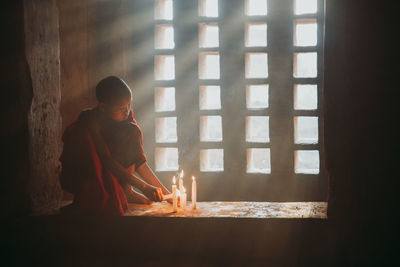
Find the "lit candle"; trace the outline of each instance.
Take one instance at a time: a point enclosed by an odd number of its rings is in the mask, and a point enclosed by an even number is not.
[[[166,200],[171,199],[173,194],[172,193],[170,194],[163,195],[163,200]]]
[[[184,174],[183,170],[180,172],[178,184],[179,188],[179,190],[182,194],[183,188],[183,178]]]
[[[184,208],[186,207],[187,196],[185,188],[183,186],[183,190],[181,194],[181,207]]]
[[[177,212],[178,204],[177,199],[178,201],[177,196],[177,188],[175,182],[176,184],[176,178],[174,175],[173,180],[172,190],[173,206],[173,212]]]
[[[196,204],[197,192],[197,188],[196,181],[194,176],[192,176],[192,209],[196,209]]]

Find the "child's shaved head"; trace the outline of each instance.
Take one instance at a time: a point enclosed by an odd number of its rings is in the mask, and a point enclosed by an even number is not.
[[[96,87],[96,95],[98,102],[108,104],[114,104],[118,102],[122,99],[130,99],[132,94],[131,90],[127,84],[121,79],[115,76],[109,76],[100,81]]]
[[[122,121],[127,119],[130,111],[131,101],[131,91],[127,84],[121,79],[115,76],[110,76],[100,81],[96,87],[96,95],[98,102],[98,106],[100,111],[104,112],[105,115],[114,120],[118,122]]]

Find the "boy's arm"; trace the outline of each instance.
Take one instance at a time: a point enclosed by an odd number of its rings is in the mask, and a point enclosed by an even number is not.
[[[151,204],[152,202],[151,200],[144,195],[138,192],[132,188],[132,185],[128,184],[127,183],[124,187],[124,189],[127,199],[129,203],[147,204]]]
[[[92,118],[89,128],[91,134],[98,154],[102,162],[111,173],[124,182],[131,184],[140,190],[148,197],[152,200],[157,201],[162,201],[163,197],[162,190],[159,188],[151,185],[131,174],[123,167],[116,161],[112,158],[111,154],[100,133],[99,127],[97,121]]]
[[[163,194],[170,194],[170,193],[166,188],[159,180],[151,169],[148,165],[147,162],[145,162],[139,166],[136,170],[137,173],[148,183],[154,186],[161,188]]]

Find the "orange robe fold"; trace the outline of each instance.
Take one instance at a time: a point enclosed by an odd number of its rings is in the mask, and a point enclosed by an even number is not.
[[[109,171],[102,163],[97,151],[92,137],[88,127],[87,118],[94,115],[99,123],[101,131],[100,132],[111,153],[113,158],[126,168],[143,164],[146,160],[142,144],[142,133],[134,118],[132,110],[127,121],[117,123],[107,118],[98,109],[90,109],[82,112],[77,121],[68,127],[63,136],[64,147],[60,160],[62,164],[62,169],[60,177],[60,182],[63,190],[74,194],[74,199],[71,209],[82,214],[97,215],[123,215],[128,207],[126,197],[120,180]]]

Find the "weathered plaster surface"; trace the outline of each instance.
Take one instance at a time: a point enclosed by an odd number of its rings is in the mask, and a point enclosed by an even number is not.
[[[28,185],[28,189],[33,205],[33,213],[44,213],[58,207],[61,195],[61,191],[59,183],[58,176],[60,169],[59,157],[61,150],[61,118],[59,108],[61,99],[60,88],[60,73],[59,34],[58,11],[55,0],[44,0],[40,1],[28,0],[24,0],[24,9],[25,33],[26,45],[25,49],[32,80],[33,96],[31,107],[28,116],[30,146],[29,147],[30,166],[21,166],[21,168],[30,168],[31,172],[31,178]]]

